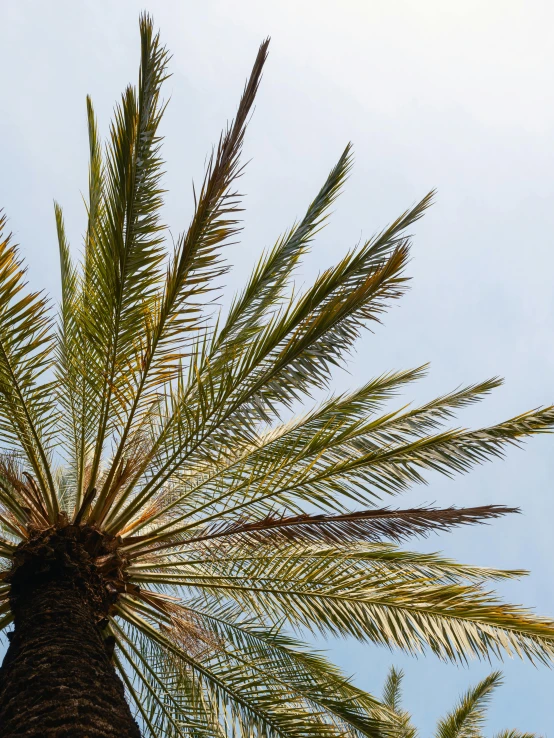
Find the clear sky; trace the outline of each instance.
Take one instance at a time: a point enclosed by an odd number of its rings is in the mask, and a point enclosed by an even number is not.
[[[258,255],[301,215],[349,139],[355,144],[356,167],[328,228],[321,234],[298,279],[305,282],[360,240],[383,227],[432,188],[438,188],[437,202],[417,229],[411,265],[412,291],[387,315],[384,326],[361,340],[349,374],[338,374],[336,388],[358,385],[383,371],[431,363],[430,377],[408,392],[404,401],[421,400],[500,373],[507,384],[459,422],[474,425],[489,423],[554,400],[554,256],[552,244],[554,187],[553,4],[536,0],[380,0],[141,0],[48,0],[5,0],[0,4],[2,91],[0,103],[0,200],[29,264],[29,282],[59,296],[58,263],[52,199],[62,202],[74,248],[78,250],[85,223],[81,194],[86,188],[85,94],[91,93],[104,132],[116,98],[127,82],[136,80],[138,57],[138,13],[146,7],[154,16],[173,55],[166,93],[171,99],[165,123],[168,194],[165,217],[175,235],[187,225],[192,205],[191,180],[201,181],[206,154],[233,113],[260,40],[272,36],[270,56],[246,144],[245,158],[251,160],[242,182],[246,206],[244,238],[228,252],[235,267],[228,279],[229,294],[240,286]],[[434,537],[417,545],[421,550],[441,550],[468,563],[532,570],[531,577],[503,589],[508,598],[553,616],[554,438],[541,437],[501,460],[453,481],[433,477],[429,486],[413,490],[401,503],[473,504],[500,503],[521,506],[525,514],[490,526]],[[329,642],[332,655],[362,687],[379,692],[389,663],[406,670],[406,702],[425,736],[462,689],[491,671],[489,664],[475,664],[466,669],[347,642]],[[494,700],[488,732],[509,726],[554,736],[554,672],[509,659],[504,668],[506,683]]]

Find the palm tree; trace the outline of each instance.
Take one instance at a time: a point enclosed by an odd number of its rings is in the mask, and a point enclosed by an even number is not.
[[[292,738],[387,735],[398,727],[389,708],[351,684],[334,666],[291,636],[291,629],[348,636],[416,652],[427,647],[443,659],[463,659],[508,651],[546,662],[554,657],[554,623],[501,602],[485,588],[489,582],[520,574],[459,564],[439,556],[401,551],[396,544],[411,536],[492,519],[510,511],[506,507],[379,509],[379,501],[424,480],[426,471],[464,472],[532,434],[553,428],[554,407],[528,412],[497,425],[472,431],[442,429],[456,410],[477,401],[500,384],[498,378],[465,387],[419,407],[384,411],[385,402],[425,372],[422,367],[379,376],[353,392],[331,397],[299,417],[284,421],[298,402],[329,386],[333,366],[342,364],[364,326],[376,324],[388,305],[405,291],[410,227],[432,202],[430,194],[382,231],[323,272],[306,292],[297,295],[291,287],[294,270],[322,225],[352,166],[352,148],[348,145],[304,216],[262,258],[225,316],[214,316],[214,300],[224,273],[223,248],[238,234],[240,151],[269,44],[262,43],[236,113],[210,158],[190,224],[168,253],[160,210],[163,196],[159,125],[165,107],[159,96],[169,58],[147,15],[140,18],[141,60],[138,86],[125,89],[103,150],[92,105],[87,100],[90,164],[84,255],[79,267],[72,261],[59,205],[55,210],[61,262],[62,300],[57,322],[44,295],[26,291],[24,266],[9,235],[0,238],[0,495],[1,555],[6,561],[0,585],[0,630],[13,625],[0,675],[0,736],[139,736],[139,727],[150,736],[257,735]]]
[[[443,718],[438,721],[435,732],[435,738],[484,738],[484,727],[487,711],[493,691],[502,684],[502,676],[499,671],[495,671],[467,691],[460,699],[454,709]],[[401,683],[404,675],[402,671],[393,667],[388,674],[383,691],[383,703],[397,716],[401,726],[397,736],[401,738],[418,738],[419,733],[413,725],[411,716],[402,707]],[[504,730],[497,734],[494,738],[537,738],[535,734],[523,733],[518,730]]]

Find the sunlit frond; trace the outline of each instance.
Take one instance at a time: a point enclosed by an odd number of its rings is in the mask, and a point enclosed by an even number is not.
[[[548,661],[554,653],[553,624],[550,620],[538,618],[521,608],[505,605],[482,586],[488,580],[503,576],[519,576],[521,572],[502,573],[458,565],[438,557],[397,551],[381,544],[362,544],[337,547],[289,543],[257,550],[222,547],[217,553],[200,551],[176,561],[133,564],[130,569],[131,580],[143,586],[151,584],[188,592],[196,596],[202,592],[221,601],[231,599],[254,617],[267,616],[275,624],[285,621],[295,627],[337,636],[350,635],[362,640],[393,646],[415,653],[427,647],[444,659],[457,660],[503,653],[524,655],[533,661]]]
[[[160,140],[158,129],[164,108],[160,101],[160,87],[166,76],[168,56],[148,17],[141,20],[141,61],[138,88],[128,87],[116,109],[106,156],[102,198],[103,206],[101,217],[96,219],[93,237],[87,242],[87,309],[84,315],[84,329],[91,355],[90,374],[97,373],[98,396],[86,398],[91,402],[95,400],[100,407],[94,452],[91,462],[89,488],[95,486],[106,439],[125,420],[149,335],[150,315],[154,307],[164,253],[162,233],[164,227],[160,221],[159,211],[162,203]]]

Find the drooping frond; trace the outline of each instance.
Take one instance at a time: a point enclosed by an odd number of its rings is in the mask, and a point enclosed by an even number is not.
[[[137,658],[139,669],[149,671],[148,665],[154,658],[165,674],[164,685],[186,685],[182,698],[189,699],[191,690],[197,689],[196,704],[208,704],[212,711],[211,722],[226,726],[226,734],[244,733],[287,736],[336,736],[343,734],[373,738],[396,735],[397,722],[392,714],[370,696],[354,687],[321,657],[299,650],[296,643],[278,632],[252,626],[239,620],[228,608],[214,616],[197,609],[173,612],[167,625],[157,628],[151,623],[152,613],[147,609],[140,613],[125,603],[121,613],[131,627],[116,629],[128,659]],[[201,718],[188,702],[186,711],[200,722]],[[140,653],[136,646],[137,642],[143,644]],[[196,647],[191,639],[198,638]]]
[[[176,736],[201,735],[222,735],[222,731],[213,714],[210,705],[204,702],[196,687],[188,680],[179,679],[179,675],[169,668],[164,668],[163,656],[153,644],[136,633],[132,640],[124,630],[115,626],[116,640],[120,655],[116,655],[116,664],[137,711],[150,735],[154,738],[160,735]]]

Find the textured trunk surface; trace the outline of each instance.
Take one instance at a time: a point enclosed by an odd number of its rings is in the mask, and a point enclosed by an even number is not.
[[[63,738],[140,738],[140,732],[126,702],[122,684],[116,673],[85,587],[77,585],[80,577],[79,567],[57,566],[58,561],[37,576],[35,572],[13,583],[16,594],[11,600],[15,626],[10,638],[10,644],[0,671],[0,738]]]

